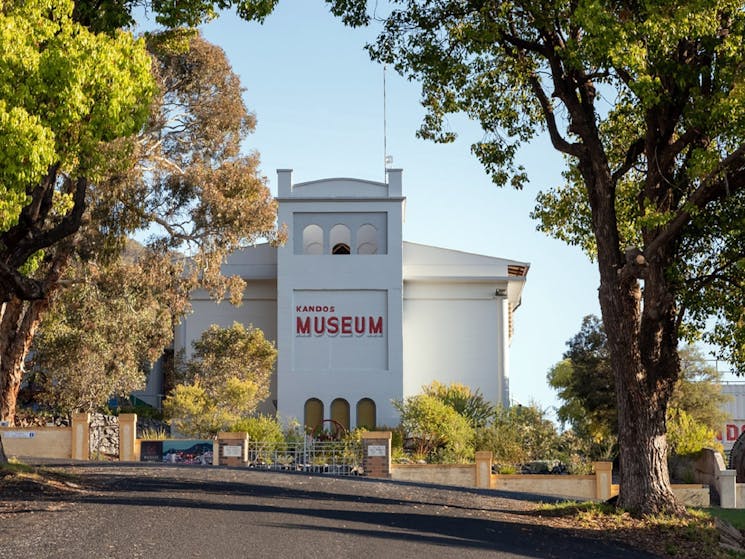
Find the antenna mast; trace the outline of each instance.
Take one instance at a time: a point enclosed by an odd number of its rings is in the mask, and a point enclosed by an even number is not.
[[[383,140],[384,162],[384,173],[383,182],[386,182],[387,178],[386,174],[388,165],[392,163],[392,157],[388,155],[387,148],[387,115],[386,92],[386,66],[384,63],[383,68]]]

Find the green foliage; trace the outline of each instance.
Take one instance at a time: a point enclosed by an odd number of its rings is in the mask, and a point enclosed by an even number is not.
[[[487,402],[479,390],[473,391],[467,386],[459,383],[452,383],[448,385],[444,385],[434,380],[431,384],[424,386],[422,390],[424,394],[437,398],[467,419],[473,428],[477,428],[485,425],[490,418],[493,412],[493,406]]]
[[[191,358],[185,362],[184,380],[188,382],[200,382],[207,390],[219,388],[233,378],[251,382],[256,386],[254,396],[243,405],[253,408],[269,395],[269,382],[277,354],[276,347],[264,337],[262,330],[250,326],[246,328],[242,323],[235,322],[228,329],[213,325],[202,333],[201,337],[192,343],[194,350]]]
[[[73,16],[76,21],[97,32],[109,32],[134,25],[133,11],[140,6],[155,16],[155,20],[159,25],[169,28],[184,26],[195,28],[210,21],[218,16],[219,11],[234,8],[237,14],[244,19],[255,19],[261,21],[270,13],[278,0],[149,0],[76,0]]]
[[[146,366],[157,359],[172,337],[172,315],[175,310],[169,304],[167,277],[153,272],[157,270],[147,259],[116,262],[103,268],[77,263],[67,271],[73,285],[59,293],[47,314],[42,327],[35,338],[29,377],[40,390],[36,400],[64,413],[100,410],[112,396],[123,397],[144,386]]]
[[[250,441],[256,441],[264,443],[280,443],[285,441],[285,434],[279,421],[273,417],[260,414],[256,416],[241,419],[232,425],[228,430],[232,432],[244,432],[248,433]]]
[[[670,453],[680,456],[695,454],[705,448],[714,448],[722,451],[722,446],[716,439],[716,432],[705,424],[684,410],[677,408],[671,408],[667,415],[667,439]]]
[[[589,460],[607,459],[615,455],[615,443],[618,431],[615,394],[606,337],[601,321],[592,315],[583,319],[581,331],[566,343],[569,347],[562,360],[548,372],[549,384],[557,390],[562,403],[558,411],[559,420],[572,426],[572,431],[581,441],[579,447]],[[671,453],[690,454],[704,447],[716,447],[715,434],[727,418],[722,406],[729,398],[721,392],[721,376],[716,369],[708,364],[700,351],[692,345],[680,350],[682,377],[676,384],[670,400],[667,417],[668,440]]]
[[[600,320],[593,316],[585,316],[580,332],[567,342],[569,348],[564,354],[563,359],[548,372],[548,384],[558,391],[559,397],[563,402],[557,411],[558,418],[562,423],[570,425],[575,435],[585,442],[589,460],[607,457],[608,450],[615,447],[617,424],[615,386],[611,369],[606,337]]]
[[[200,385],[177,385],[163,402],[164,417],[174,417],[173,424],[177,431],[185,435],[201,437],[213,436],[220,431],[223,425],[228,426],[237,420],[233,417],[222,415],[218,405],[207,394]]]
[[[0,16],[0,43],[5,45],[0,54],[0,136],[4,147],[0,162],[0,232],[6,232],[18,222],[21,209],[31,201],[29,185],[40,184],[55,164],[68,177],[86,176],[94,179],[102,170],[96,156],[100,144],[134,133],[140,129],[148,117],[149,103],[156,90],[150,72],[150,61],[142,40],[134,40],[131,34],[120,32],[109,35],[96,35],[72,20],[73,1],[57,0],[52,2],[36,1],[8,4]],[[71,192],[54,188],[53,195],[59,201],[70,196]],[[61,202],[54,207],[60,214],[57,219],[68,214]],[[24,264],[28,255],[15,266]]]
[[[170,306],[171,320],[177,321],[188,306],[188,292],[200,286],[219,299],[229,292],[233,302],[239,304],[245,283],[239,277],[224,278],[219,271],[226,255],[261,238],[276,242],[282,239],[275,229],[276,205],[259,170],[257,153],[242,154],[241,143],[254,128],[255,118],[244,106],[240,83],[220,49],[205,42],[197,31],[177,29],[138,40],[121,28],[132,23],[131,11],[139,2],[12,1],[0,15],[0,131],[4,151],[0,156],[0,298],[9,305],[0,318],[0,383],[5,388],[0,395],[3,419],[12,421],[22,364],[52,295],[63,286],[74,285],[80,278],[59,275],[72,263],[104,268],[119,258],[129,236],[146,237],[150,260],[160,260],[152,270],[153,278],[160,272],[170,291],[156,307]],[[169,25],[202,21],[229,4],[198,2],[146,2],[156,15],[167,16]],[[89,354],[108,344],[92,343]],[[128,356],[133,347],[121,348]],[[104,349],[101,362],[108,358]]]
[[[403,401],[393,402],[400,415],[402,428],[413,443],[415,448],[415,455],[419,458],[428,458],[434,462],[466,462],[473,458],[473,429],[465,418],[449,406],[433,396],[423,394],[407,398]]]
[[[183,378],[184,384],[177,385],[164,401],[163,406],[166,416],[173,419],[178,430],[186,434],[198,436],[214,436],[219,432],[231,429],[236,423],[249,417],[260,402],[268,396],[270,375],[276,359],[276,350],[273,344],[264,338],[263,332],[254,328],[247,329],[241,324],[235,322],[231,328],[221,328],[215,325],[206,330],[199,339],[193,342],[194,354],[184,365]]]
[[[489,425],[476,431],[475,446],[478,450],[492,451],[495,464],[509,466],[536,460],[548,460],[561,458],[559,436],[554,425],[546,416],[546,412],[534,404],[527,406],[518,405],[509,407],[497,406],[494,411],[493,418]]]

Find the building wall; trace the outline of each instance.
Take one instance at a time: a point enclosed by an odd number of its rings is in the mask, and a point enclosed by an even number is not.
[[[504,402],[507,390],[507,361],[506,324],[503,314],[504,298],[496,297],[494,283],[473,283],[461,284],[418,281],[406,283],[404,294],[404,396],[407,397],[421,392],[421,387],[435,379],[445,384],[456,382],[478,389],[491,402]]]
[[[262,412],[277,412],[282,419],[305,421],[306,402],[314,422],[341,412],[351,428],[357,426],[357,404],[371,414],[370,401],[374,402],[375,425],[398,425],[399,417],[392,402],[420,392],[422,386],[436,380],[445,383],[458,382],[480,390],[489,401],[509,404],[509,307],[518,307],[529,264],[402,241],[403,201],[400,170],[388,170],[388,183],[350,179],[331,179],[293,184],[290,170],[279,170],[278,175],[279,223],[287,227],[288,241],[279,248],[262,245],[231,255],[222,272],[241,276],[249,282],[242,307],[234,307],[226,301],[216,304],[206,293],[196,292],[192,298],[193,312],[176,331],[175,349],[191,353],[191,342],[212,324],[229,326],[235,321],[260,327],[277,344],[278,358],[271,396]],[[333,254],[342,239],[349,247],[349,254]],[[522,270],[518,276],[510,268]]]

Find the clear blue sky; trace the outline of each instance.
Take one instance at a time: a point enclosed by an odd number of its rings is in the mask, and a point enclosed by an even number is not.
[[[535,141],[519,155],[532,181],[524,191],[496,188],[470,151],[470,144],[483,136],[478,125],[458,116],[450,121],[459,138],[454,144],[440,145],[415,138],[424,111],[419,104],[420,86],[387,71],[387,146],[395,167],[404,168],[403,189],[407,198],[404,240],[522,261],[531,262],[522,304],[515,314],[515,333],[511,349],[510,389],[513,401],[525,404],[534,401],[546,408],[558,405],[555,395],[545,382],[548,369],[561,358],[566,343],[579,329],[584,314],[600,314],[597,299],[598,274],[596,268],[580,251],[539,233],[529,216],[537,191],[560,184],[563,161],[544,140]],[[338,176],[383,180],[383,69],[371,61],[362,46],[374,36],[374,30],[348,29],[329,13],[323,0],[283,0],[263,25],[245,22],[228,13],[202,29],[207,39],[223,48],[245,87],[245,101],[258,118],[257,130],[244,147],[261,153],[262,168],[276,194],[276,168],[293,168],[295,182]]]

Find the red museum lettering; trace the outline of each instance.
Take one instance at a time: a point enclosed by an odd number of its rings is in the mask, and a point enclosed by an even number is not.
[[[303,336],[334,336],[338,335],[347,336],[383,336],[383,316],[345,315],[333,315],[331,316],[296,316],[296,336]]]

